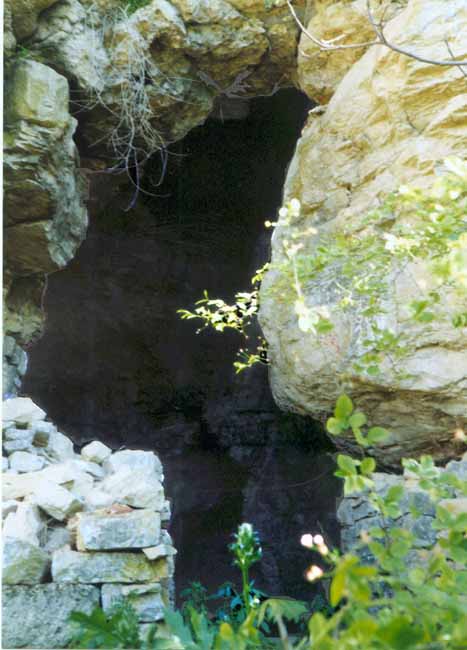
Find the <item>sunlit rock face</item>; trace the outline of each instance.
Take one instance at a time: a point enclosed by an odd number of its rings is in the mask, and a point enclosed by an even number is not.
[[[465,77],[457,67],[431,65],[402,56],[380,45],[369,50],[346,74],[322,115],[311,114],[300,139],[286,180],[285,199],[298,198],[302,205],[301,218],[290,226],[278,229],[273,239],[273,261],[284,260],[283,241],[311,226],[318,230],[317,241],[322,234],[337,231],[345,225],[358,224],[360,218],[403,183],[429,187],[447,155],[467,156]],[[467,341],[465,328],[453,329],[449,316],[456,303],[452,303],[444,318],[431,324],[401,323],[405,307],[420,292],[412,277],[428,281],[425,269],[399,268],[389,280],[389,291],[379,325],[407,334],[410,353],[399,362],[413,377],[401,378],[389,363],[384,363],[382,375],[372,377],[356,372],[353,367],[362,348],[364,315],[355,307],[343,314],[334,309],[334,332],[317,340],[299,329],[292,300],[282,302],[274,297],[275,272],[269,272],[263,285],[261,323],[270,347],[272,388],[278,406],[304,414],[328,416],[341,389],[337,378],[346,376],[352,399],[369,415],[371,423],[387,427],[392,434],[379,452],[379,459],[388,465],[397,465],[402,456],[432,453],[436,459],[455,457],[460,451],[454,440],[454,431],[466,425],[467,401]],[[388,24],[386,32],[390,40],[432,59],[446,59],[445,35],[450,34],[452,49],[461,58],[467,55],[463,34],[467,25],[467,9],[464,2],[417,1],[408,3],[408,7]],[[339,298],[326,293],[324,285],[311,280],[303,289],[310,305],[323,304],[333,310]]]

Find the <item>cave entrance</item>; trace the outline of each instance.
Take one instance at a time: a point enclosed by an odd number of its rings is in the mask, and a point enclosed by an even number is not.
[[[259,529],[265,554],[257,573],[257,585],[269,593],[303,597],[313,595],[313,588],[305,583],[302,576],[310,557],[298,544],[301,532],[323,530],[336,541],[335,502],[338,490],[331,457],[323,448],[314,422],[280,413],[272,400],[265,367],[256,367],[236,377],[232,366],[239,343],[236,333],[220,334],[205,330],[196,337],[194,321],[181,321],[176,309],[191,308],[204,290],[228,300],[239,290],[248,290],[251,276],[268,258],[270,231],[264,230],[264,220],[274,218],[280,205],[285,173],[309,107],[306,98],[295,90],[284,90],[271,97],[252,100],[232,117],[223,110],[171,149],[164,180],[152,195],[140,194],[135,210],[126,210],[133,191],[120,183],[110,191],[107,178],[96,184],[90,205],[91,221],[88,237],[67,269],[50,277],[46,297],[46,325],[44,335],[30,351],[30,362],[23,388],[78,445],[97,438],[115,447],[155,449],[165,463],[166,491],[174,504],[171,529],[178,551],[176,576],[178,591],[195,579],[212,589],[234,574],[226,546],[240,521],[250,521]],[[161,175],[157,155],[145,168],[145,187],[154,187],[146,182]]]

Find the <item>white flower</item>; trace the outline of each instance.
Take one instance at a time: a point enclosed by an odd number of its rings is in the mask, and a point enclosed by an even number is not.
[[[313,537],[314,536],[309,533],[302,535],[300,541],[301,545],[307,548],[311,549],[313,546]]]
[[[306,575],[306,579],[310,582],[312,582],[322,577],[324,573],[322,569],[316,565],[313,565],[307,570]]]
[[[313,537],[313,539],[314,543],[318,546],[324,545],[324,538],[319,534],[318,534]]]
[[[279,217],[284,219],[288,217],[288,209],[285,207],[281,207],[279,210],[278,215],[279,213]]]

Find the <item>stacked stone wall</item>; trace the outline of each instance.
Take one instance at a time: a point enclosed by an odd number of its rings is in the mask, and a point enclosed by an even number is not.
[[[72,442],[46,419],[46,414],[28,398],[12,398],[3,403],[3,602],[3,647],[59,648],[68,646],[74,632],[68,616],[74,611],[90,612],[98,604],[107,612],[121,599],[129,600],[134,607],[142,626],[162,620],[164,608],[173,601],[174,556],[176,552],[166,528],[170,518],[170,503],[165,499],[163,467],[154,452],[131,450],[114,451],[96,440],[76,453]]]

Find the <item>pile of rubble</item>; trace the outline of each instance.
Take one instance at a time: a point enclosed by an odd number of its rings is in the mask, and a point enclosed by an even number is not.
[[[88,444],[77,455],[71,441],[46,419],[46,413],[28,398],[12,398],[3,403],[3,504],[3,647],[62,648],[68,645],[73,629],[68,620],[71,611],[90,612],[97,604],[108,610],[121,598],[130,599],[143,626],[162,619],[164,607],[173,600],[174,550],[169,533],[164,529],[170,518],[170,507],[163,490],[163,470],[159,459],[153,452],[126,450],[114,452],[99,441]]]

